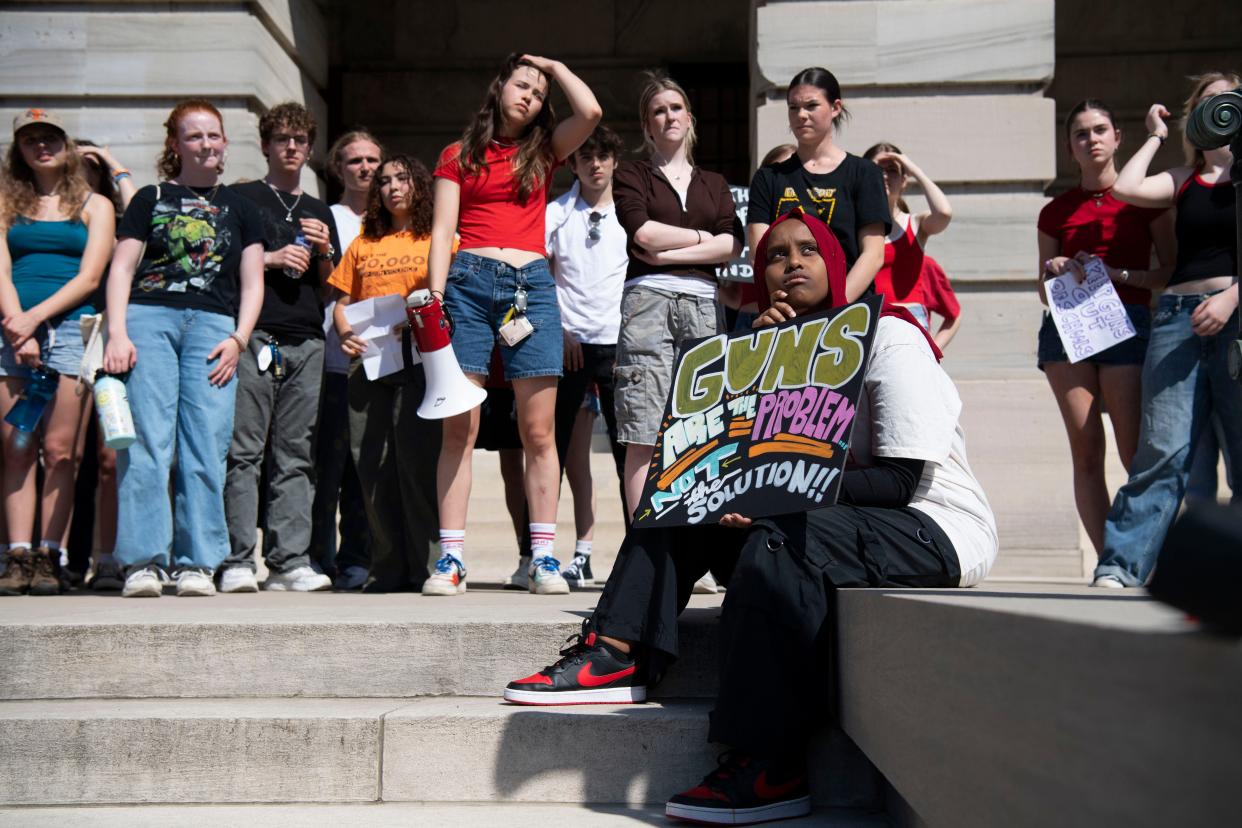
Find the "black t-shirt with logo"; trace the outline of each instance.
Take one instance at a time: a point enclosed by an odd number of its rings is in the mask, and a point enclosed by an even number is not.
[[[847,266],[852,266],[859,255],[858,229],[870,224],[882,224],[887,235],[892,224],[881,169],[874,163],[848,153],[834,171],[823,174],[811,173],[805,169],[796,154],[783,162],[762,167],[755,173],[750,186],[747,224],[770,224],[778,217],[798,206],[822,219],[839,239],[845,254]]]
[[[324,339],[321,293],[320,262],[312,257],[309,267],[296,279],[288,277],[282,268],[268,268],[265,272],[264,301],[256,327],[280,340],[296,344],[311,338]],[[330,209],[325,203],[305,193],[300,196],[284,192],[277,192],[263,180],[232,185],[230,189],[243,196],[258,208],[262,229],[262,239],[265,251],[274,251],[294,243],[301,230],[299,218],[313,218],[328,224],[332,246],[335,251],[333,265],[340,257],[340,243]]]
[[[157,186],[144,186],[135,195],[118,225],[116,237],[142,240],[147,244],[132,281],[130,302],[199,309],[235,317],[238,311],[241,252],[247,246],[263,241],[259,215],[252,204],[226,187],[196,188],[164,182]]]

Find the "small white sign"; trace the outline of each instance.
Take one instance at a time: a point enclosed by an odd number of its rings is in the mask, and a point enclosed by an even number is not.
[[[1080,284],[1072,273],[1065,273],[1044,283],[1051,313],[1070,363],[1077,363],[1136,335],[1135,330],[1102,261],[1093,257],[1085,266],[1086,278]]]
[[[344,314],[355,334],[368,343],[368,349],[360,356],[367,379],[374,380],[400,370],[404,367],[402,352],[402,335],[395,330],[406,323],[405,297],[397,295],[388,295],[345,305]],[[421,361],[414,348],[412,354],[415,364]]]

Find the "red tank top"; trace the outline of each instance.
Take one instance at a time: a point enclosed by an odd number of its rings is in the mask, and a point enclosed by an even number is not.
[[[919,280],[923,265],[924,252],[913,229],[912,217],[907,217],[905,232],[896,240],[886,239],[884,247],[884,263],[874,279],[875,292],[884,294],[889,302],[898,304],[925,303]]]

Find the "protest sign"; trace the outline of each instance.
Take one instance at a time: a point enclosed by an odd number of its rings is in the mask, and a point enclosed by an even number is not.
[[[1135,330],[1102,261],[1092,257],[1084,267],[1086,278],[1080,284],[1073,274],[1068,272],[1046,281],[1045,286],[1050,312],[1070,362],[1076,363],[1136,335]]]
[[[731,281],[747,283],[753,282],[753,270],[749,246],[744,241],[742,251],[722,267],[717,268],[717,277],[722,281]],[[730,189],[735,207],[735,213],[744,228],[746,226],[749,200],[749,188],[744,186],[736,186],[730,185]]]
[[[862,302],[753,331],[719,335],[691,342],[680,353],[634,527],[710,524],[731,511],[753,518],[830,506],[836,501],[882,299],[874,296]]]

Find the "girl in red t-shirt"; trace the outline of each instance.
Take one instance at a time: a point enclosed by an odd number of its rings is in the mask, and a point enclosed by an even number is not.
[[[1097,553],[1102,549],[1105,519],[1110,501],[1104,474],[1105,433],[1100,409],[1107,406],[1121,462],[1128,469],[1137,448],[1141,404],[1141,374],[1150,328],[1150,288],[1161,288],[1168,279],[1173,259],[1173,231],[1171,217],[1165,211],[1139,208],[1120,202],[1110,191],[1118,176],[1114,158],[1122,137],[1111,110],[1101,101],[1088,99],[1073,107],[1065,123],[1068,147],[1081,172],[1080,184],[1046,204],[1039,216],[1040,298],[1046,304],[1043,280],[1073,270],[1082,277],[1082,266],[1094,255],[1104,260],[1138,335],[1082,361],[1071,364],[1049,313],[1045,312],[1039,336],[1038,366],[1044,371],[1059,406],[1071,447],[1075,499],[1079,516]],[[1150,270],[1153,243],[1162,266]]]
[[[554,427],[556,387],[563,363],[561,325],[555,285],[546,261],[544,222],[546,198],[554,168],[587,139],[603,114],[591,90],[561,62],[540,57],[510,54],[461,140],[443,150],[435,174],[435,205],[429,261],[429,286],[454,319],[453,347],[460,366],[473,383],[483,386],[493,348],[499,346],[507,380],[513,384],[526,463],[525,488],[530,514],[532,557],[529,588],[536,593],[568,593],[568,587],[552,554],[560,474]],[[453,595],[465,592],[464,536],[471,481],[471,458],[480,422],[477,408],[445,421],[437,474],[441,556],[422,590],[426,595]],[[558,125],[547,96],[552,79],[560,84],[574,113]],[[517,338],[505,338],[516,326],[528,330]],[[454,234],[460,234],[460,250],[452,257]]]

